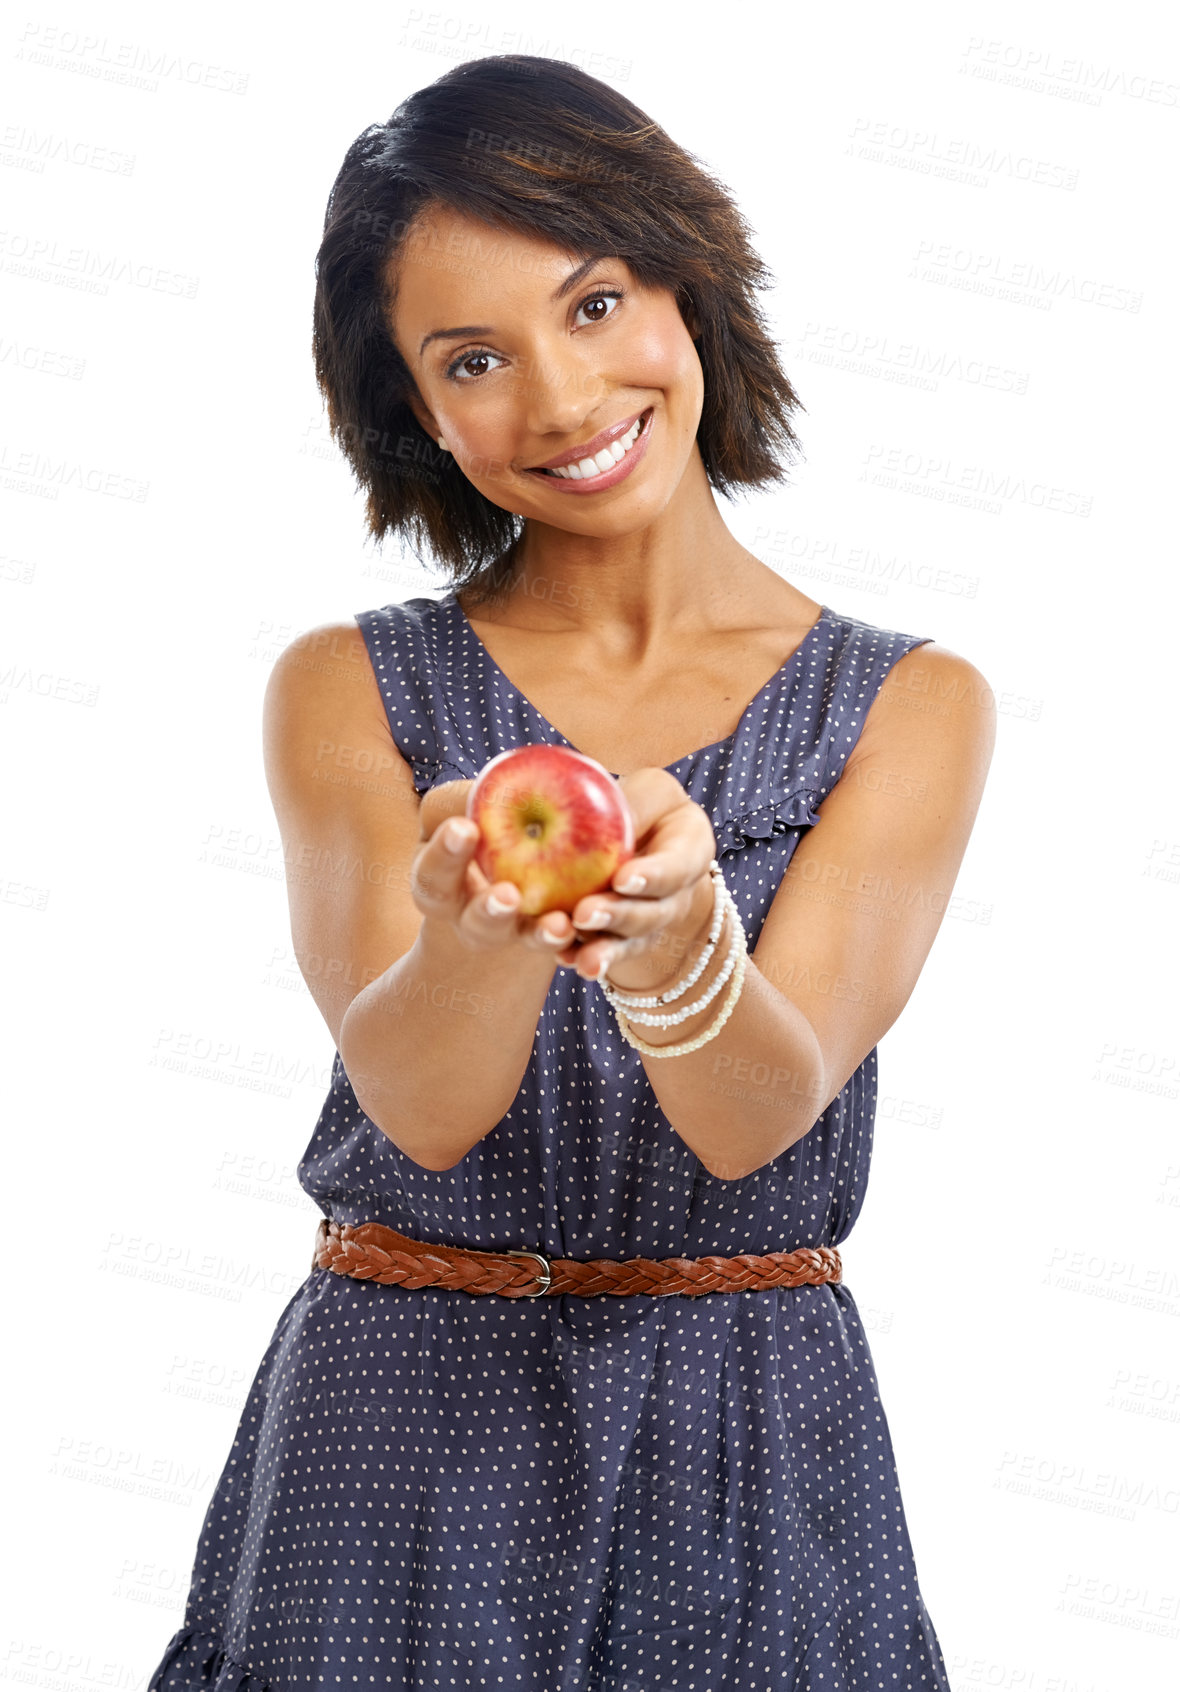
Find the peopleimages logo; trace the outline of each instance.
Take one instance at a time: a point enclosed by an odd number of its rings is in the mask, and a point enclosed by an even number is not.
[[[909,278],[936,282],[1048,310],[1062,297],[1077,303],[1138,314],[1142,304],[1142,292],[1108,281],[1042,265],[1039,261],[1013,260],[967,247],[922,240],[913,258]]]
[[[20,37],[15,57],[26,62],[115,82],[147,92],[157,92],[162,81],[244,95],[249,81],[249,74],[129,41],[28,20]]]
[[[0,267],[7,273],[77,288],[97,294],[107,294],[112,283],[122,283],[141,289],[190,299],[195,298],[199,287],[199,278],[115,253],[104,253],[80,246],[67,246],[49,237],[31,236],[23,231],[0,231]]]
[[[984,466],[958,465],[948,457],[884,443],[870,443],[858,479],[877,485],[952,503],[968,504],[999,514],[1005,501],[1084,519],[1090,516],[1093,496]]]
[[[979,357],[965,356],[959,352],[831,324],[809,321],[793,350],[794,356],[861,374],[902,381],[934,391],[943,378],[1020,396],[1026,393],[1029,377],[1027,371],[1019,371]]]
[[[945,136],[923,127],[858,117],[854,125],[846,150],[851,156],[985,188],[997,177],[1074,192],[1079,174],[1077,167],[1013,152],[995,144],[975,141],[964,137]]]
[[[59,459],[32,449],[10,447],[7,442],[0,442],[0,476],[7,487],[26,483],[30,489],[37,487],[50,490],[53,498],[62,487],[142,503],[146,502],[150,482],[65,457]]]
[[[1131,72],[1050,50],[1038,49],[977,35],[970,37],[959,72],[1036,92],[1042,92],[1096,106],[1101,103],[1103,94],[1113,92],[1128,98],[1169,106],[1180,104],[1180,84]]]

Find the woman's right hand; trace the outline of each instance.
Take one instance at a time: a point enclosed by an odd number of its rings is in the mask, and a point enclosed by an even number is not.
[[[422,798],[420,809],[420,844],[412,860],[410,888],[413,901],[425,920],[451,927],[464,943],[476,950],[497,949],[512,945],[553,955],[578,939],[568,913],[553,910],[535,918],[520,914],[521,891],[505,879],[491,884],[473,859],[479,833],[476,823],[466,817],[467,796],[475,781],[468,779],[447,782],[430,789]],[[459,849],[451,851],[448,841],[457,835]]]

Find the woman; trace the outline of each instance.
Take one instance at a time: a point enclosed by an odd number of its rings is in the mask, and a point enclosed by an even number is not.
[[[404,533],[451,572],[452,591],[366,611],[293,644],[275,665],[266,700],[266,772],[284,841],[296,954],[337,1046],[332,1085],[299,1175],[323,1213],[313,1270],[279,1321],[206,1518],[186,1616],[151,1684],[300,1692],[316,1687],[676,1688],[684,1692],[947,1688],[943,1658],[920,1591],[868,1343],[836,1249],[856,1220],[869,1172],[878,1043],[905,1005],[934,939],[972,827],[994,743],[991,695],[978,669],[949,650],[815,603],[751,555],[726,529],[713,494],[779,479],[797,404],[754,299],[766,278],[726,192],[628,100],[566,63],[513,55],[461,64],[357,139],[336,178],[318,261],[314,351],[333,429],[367,494],[371,534]],[[472,779],[500,751],[534,742],[579,749],[617,776],[636,820],[636,856],[572,912],[525,917],[516,888],[480,874],[465,806]]]

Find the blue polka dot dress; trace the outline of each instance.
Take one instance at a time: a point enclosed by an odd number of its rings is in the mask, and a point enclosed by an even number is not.
[[[375,1285],[314,1268],[279,1319],[204,1522],[185,1619],[150,1681],[151,1689],[211,1688],[215,1692],[311,1692],[315,1688],[522,1692],[950,1692],[942,1654],[919,1588],[889,1431],[854,1293],[845,1283],[735,1294],[517,1299]],[[599,987],[559,967],[542,1010],[530,1063],[509,1113],[450,1171],[418,1168],[365,1117],[340,1060],[298,1176],[325,1217],[353,1224],[375,1219],[414,1237],[496,1251],[523,1247],[576,1258],[756,1253],[841,1244],[859,1215],[869,1172],[878,1068],[874,1049],[806,1135],[771,1163],[735,1183],[711,1177],[672,1129]],[[753,946],[792,853],[837,781],[890,666],[922,641],[825,608],[806,638],[749,705],[735,733],[668,766],[713,821],[719,860]],[[397,744],[419,789],[476,774],[491,756],[522,742],[569,743],[504,676],[451,592],[357,614]]]

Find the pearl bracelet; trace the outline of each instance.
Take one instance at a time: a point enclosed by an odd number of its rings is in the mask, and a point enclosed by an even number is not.
[[[717,860],[712,859],[707,869],[714,883],[714,905],[712,919],[706,945],[692,972],[675,989],[667,989],[656,995],[639,995],[620,990],[604,981],[600,982],[607,999],[617,1009],[642,1009],[661,1006],[673,1002],[684,994],[701,976],[708,964],[715,948],[721,929],[728,896],[728,890]],[[648,1021],[648,1018],[634,1018],[638,1021]]]
[[[732,968],[732,980],[724,1002],[710,1026],[692,1039],[669,1046],[652,1045],[634,1034],[628,1025],[629,1018],[618,1004],[614,1005],[620,1031],[627,1042],[645,1056],[658,1057],[672,1057],[692,1052],[716,1037],[729,1018],[741,992],[748,960],[747,941],[739,910],[720,873],[717,863],[714,859],[709,870],[715,881],[715,890],[722,894],[722,922],[725,909],[731,914],[733,935],[725,969],[710,991],[692,1008],[699,1009],[710,1001]],[[711,934],[714,945],[722,923],[716,920]],[[618,992],[599,981],[609,997]],[[682,1016],[663,1019],[668,1025]]]
[[[688,1041],[665,1047],[654,1046],[636,1037],[625,1025],[622,1013],[616,1012],[621,1032],[626,1040],[643,1055],[660,1058],[684,1055],[701,1047],[716,1036],[730,1016],[742,987],[748,954],[743,946],[738,958],[737,965],[728,995],[716,1018],[707,1030]]]
[[[732,911],[733,919],[731,940],[724,966],[705,993],[692,1004],[675,1012],[665,1013],[633,1010],[626,1006],[627,1022],[663,1027],[674,1026],[706,1007],[728,981],[737,963],[739,950],[744,948],[745,938],[738,913],[728,889],[724,889],[726,909]]]

